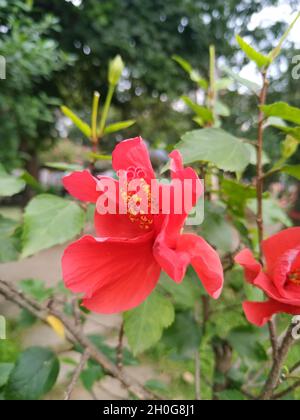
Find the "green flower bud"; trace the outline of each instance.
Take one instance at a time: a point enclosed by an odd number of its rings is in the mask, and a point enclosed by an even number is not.
[[[120,55],[117,55],[110,63],[109,65],[108,80],[111,85],[116,86],[118,83],[121,77],[123,71],[125,67],[124,63]]]

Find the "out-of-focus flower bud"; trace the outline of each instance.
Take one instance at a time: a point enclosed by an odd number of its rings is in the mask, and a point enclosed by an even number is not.
[[[125,66],[121,56],[118,55],[110,62],[109,66],[108,79],[110,84],[114,86],[116,86],[118,83],[120,79]]]

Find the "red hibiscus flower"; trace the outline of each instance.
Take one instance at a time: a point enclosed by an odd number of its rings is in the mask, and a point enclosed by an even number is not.
[[[243,306],[247,319],[253,324],[259,326],[263,326],[271,319],[274,314],[283,313],[294,315],[300,314],[300,227],[285,230],[271,237],[263,242],[263,251],[266,263],[265,270],[254,258],[250,250],[246,249],[241,252],[236,256],[235,261],[245,268],[245,275],[248,282],[264,291],[269,299],[264,302],[245,302]]]
[[[76,293],[84,293],[83,305],[94,312],[105,313],[115,313],[131,309],[143,302],[155,287],[163,269],[177,284],[182,281],[189,263],[193,266],[208,293],[215,299],[219,297],[223,286],[223,269],[218,255],[213,248],[200,237],[194,234],[180,234],[189,212],[196,203],[202,191],[202,185],[195,171],[190,168],[183,169],[181,155],[177,150],[170,153],[172,181],[170,185],[159,186],[160,190],[170,188],[170,195],[174,194],[173,184],[178,180],[182,181],[182,189],[186,179],[192,180],[192,199],[191,208],[178,215],[173,208],[169,214],[161,214],[161,203],[157,204],[160,210],[154,214],[138,214],[129,210],[126,214],[100,214],[96,209],[95,222],[97,237],[85,236],[67,248],[62,259],[63,276],[67,288]],[[139,179],[150,200],[151,196],[150,184],[155,177],[146,146],[141,137],[120,142],[113,152],[113,169],[119,174],[126,173],[130,179]],[[109,178],[95,178],[87,171],[73,173],[64,178],[63,182],[67,191],[77,199],[87,202],[96,203],[102,195],[101,184]],[[111,180],[119,191],[121,181]],[[123,201],[127,202],[129,196],[125,196]],[[122,204],[115,199],[118,207]]]

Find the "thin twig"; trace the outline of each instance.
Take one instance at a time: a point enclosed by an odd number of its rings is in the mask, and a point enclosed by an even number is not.
[[[278,341],[277,336],[275,319],[273,319],[268,322],[268,323],[270,339],[271,341],[273,353],[273,356],[276,360],[278,353]]]
[[[257,201],[257,225],[260,255],[261,262],[263,262],[263,252],[262,245],[264,237],[263,203],[264,180],[263,161],[263,147],[264,125],[264,113],[262,108],[266,102],[269,83],[267,77],[267,69],[262,71],[263,84],[259,98],[258,130],[257,151],[257,168],[256,179]],[[260,397],[261,400],[271,400],[274,391],[278,385],[280,377],[282,366],[291,346],[294,342],[291,327],[288,330],[279,349],[278,348],[278,340],[276,334],[274,320],[269,322],[270,339],[272,344],[273,352],[273,364],[267,381]]]
[[[98,401],[98,398],[94,390],[92,389],[90,390],[89,391],[89,392],[94,401]]]
[[[123,320],[120,328],[118,341],[117,354],[117,366],[120,371],[123,369],[123,348],[124,330],[124,322]]]
[[[263,255],[262,248],[262,242],[264,238],[263,208],[263,194],[264,184],[263,161],[263,144],[264,122],[264,114],[261,107],[265,105],[267,96],[267,91],[269,83],[267,79],[267,72],[263,71],[262,75],[263,79],[263,86],[260,95],[259,102],[258,127],[257,153],[257,174],[256,182],[257,196],[257,220],[258,236],[260,247],[260,254],[261,260]]]
[[[78,305],[78,298],[76,295],[72,300],[72,305],[74,317],[75,323],[78,327],[82,325],[81,320],[81,312]]]
[[[292,367],[289,371],[290,373],[291,374],[297,371],[300,367],[300,361],[298,362],[293,366]]]
[[[281,392],[278,393],[273,396],[273,399],[276,400],[280,399],[286,396],[300,387],[300,380],[299,380],[292,385],[286,389]]]
[[[197,349],[195,352],[195,399],[199,401],[202,399],[201,396],[201,367],[199,350]]]
[[[79,379],[81,373],[84,369],[87,362],[90,357],[90,354],[88,349],[86,349],[82,355],[79,364],[75,370],[71,381],[68,387],[64,400],[66,401],[70,400],[75,387]]]
[[[283,340],[282,344],[279,349],[276,358],[274,358],[272,368],[267,381],[265,385],[264,389],[259,399],[262,400],[268,400],[272,399],[273,394],[278,385],[280,378],[282,366],[291,347],[295,341],[292,334],[292,331],[294,327],[292,324],[287,331]]]
[[[0,280],[0,294],[20,307],[26,309],[43,322],[47,323],[47,317],[50,315],[54,316],[62,322],[65,328],[69,341],[79,344],[85,349],[89,350],[91,358],[101,365],[106,373],[119,380],[126,389],[136,397],[140,399],[159,399],[159,397],[146,389],[136,381],[133,380],[123,372],[120,372],[116,365],[114,364],[98,349],[94,345],[73,322],[62,312],[53,307],[53,305],[46,307],[34,301],[26,296],[26,297],[11,285],[3,280]]]

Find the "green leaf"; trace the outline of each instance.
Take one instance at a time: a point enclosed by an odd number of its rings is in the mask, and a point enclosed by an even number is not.
[[[25,309],[22,309],[20,313],[17,324],[18,327],[22,329],[22,330],[33,326],[37,321],[37,319],[32,313]]]
[[[297,124],[300,124],[300,109],[292,106],[284,102],[277,102],[270,105],[269,105],[260,106],[266,117],[278,117],[290,122]]]
[[[300,141],[300,127],[290,127],[278,125],[276,125],[276,124],[272,126],[280,130],[289,135],[290,135],[297,140]]]
[[[232,329],[227,338],[228,341],[241,357],[250,359],[258,361],[264,361],[268,360],[268,357],[262,345],[261,346],[261,341],[264,336],[265,331],[263,330],[261,331],[254,327],[249,325],[250,326],[243,326]]]
[[[0,173],[0,197],[9,197],[19,193],[24,189],[26,185],[24,181],[24,180],[21,179],[11,175],[7,174],[3,167]]]
[[[225,171],[236,172],[242,173],[250,162],[249,150],[245,144],[239,139],[221,129],[211,128],[207,128],[205,129],[195,130],[187,133],[182,137],[182,141],[174,147],[181,152],[185,164],[197,162],[208,162]]]
[[[249,151],[250,157],[250,164],[252,165],[256,165],[257,163],[257,151],[256,147],[252,144],[245,142],[245,144]],[[266,165],[270,163],[270,159],[265,152],[264,150],[263,153],[263,157],[262,161],[263,165]]]
[[[39,193],[45,192],[45,189],[36,178],[31,175],[28,171],[24,171],[21,176],[20,178],[29,186],[34,190]]]
[[[243,204],[249,199],[256,198],[256,190],[253,186],[240,183],[231,179],[223,179],[221,184],[222,188],[222,192],[226,198],[226,204],[229,200],[231,204],[237,204],[235,205]]]
[[[232,79],[228,78],[220,78],[215,82],[215,86],[216,90],[225,90],[229,88],[232,84]]]
[[[63,106],[62,105],[61,110],[75,125],[87,138],[91,139],[92,133],[91,127],[73,112],[72,110],[65,106]]]
[[[171,327],[166,331],[163,338],[163,342],[170,350],[173,358],[178,359],[184,359],[189,358],[194,356],[195,350],[199,348],[201,339],[203,335],[203,332],[200,326],[196,322],[193,315],[193,311],[185,311],[183,312],[176,313],[176,317],[175,321]]]
[[[181,98],[189,108],[193,110],[197,115],[199,117],[203,120],[204,123],[211,122],[214,120],[213,115],[211,111],[206,107],[199,105],[192,101],[189,97],[185,96],[181,96],[183,97]]]
[[[45,166],[49,168],[54,169],[61,171],[67,172],[80,171],[81,171],[85,168],[81,165],[77,164],[73,164],[62,162],[49,162],[45,163]]]
[[[281,172],[286,173],[286,174],[295,178],[299,180],[300,180],[300,164],[298,165],[285,165],[281,168]]]
[[[116,347],[112,347],[107,344],[106,343],[104,337],[103,337],[99,335],[89,335],[88,337],[95,347],[97,347],[111,362],[115,363],[117,358],[117,351]],[[124,348],[123,351],[123,364],[126,366],[132,366],[137,365],[137,362],[130,351],[126,348]],[[83,350],[81,346],[77,345],[76,344],[75,349],[75,350],[83,354]]]
[[[7,382],[9,378],[10,374],[14,367],[14,364],[10,363],[0,363],[0,388],[4,386]]]
[[[253,82],[242,77],[238,74],[234,72],[229,68],[225,66],[221,69],[235,81],[239,84],[240,84],[248,88],[248,89],[256,94],[261,88],[257,83]]]
[[[0,362],[5,363],[15,363],[19,355],[20,351],[20,344],[16,342],[16,340],[9,339],[5,339],[5,340],[0,339]]]
[[[147,300],[138,307],[124,314],[124,323],[125,333],[128,339],[129,345],[134,355],[136,355],[148,349],[158,342],[162,335],[164,328],[168,328],[174,321],[174,308],[170,301],[155,291],[149,296]]]
[[[205,124],[202,118],[198,116],[197,116],[193,118],[193,121],[201,127],[203,127]]]
[[[191,73],[193,69],[191,64],[188,61],[177,55],[173,55],[172,58],[172,59],[180,65],[185,72],[189,74]]]
[[[164,273],[162,273],[161,278],[159,284],[168,295],[170,295],[172,300],[176,306],[176,308],[185,309],[192,309],[195,305],[195,301],[199,300],[202,293],[199,282],[199,280],[197,284],[191,276],[190,277],[188,272],[185,279],[181,284],[177,284]]]
[[[218,393],[218,397],[220,400],[227,401],[235,401],[246,400],[246,397],[239,391],[235,389],[229,390],[229,389]]]
[[[233,251],[234,241],[234,230],[230,223],[226,219],[226,213],[224,208],[214,203],[206,203],[205,208],[205,217],[204,221],[201,226],[201,235],[212,245],[217,247],[219,251],[228,252]]]
[[[219,100],[217,100],[215,106],[215,111],[217,115],[224,117],[229,117],[230,115],[230,110],[227,105],[226,105],[222,102]]]
[[[287,135],[284,141],[282,142],[281,147],[281,154],[284,161],[285,159],[285,161],[292,157],[297,151],[299,146],[299,141],[290,135]]]
[[[198,71],[194,69],[188,61],[177,55],[172,55],[172,59],[180,65],[185,72],[189,75],[191,80],[196,83],[198,84],[198,86],[205,90],[209,89],[208,88],[208,82],[204,79],[201,76]]]
[[[104,130],[104,134],[109,134],[123,130],[128,128],[134,125],[137,122],[134,120],[130,120],[126,121],[119,122],[106,126],[106,128]]]
[[[285,226],[290,227],[293,225],[290,219],[287,215],[285,211],[281,208],[276,200],[272,198],[268,198],[263,200],[263,215],[265,223],[271,226],[279,222]],[[256,200],[248,200],[247,207],[256,214],[256,207],[257,205]]]
[[[16,221],[9,219],[5,218],[0,215],[0,263],[8,262],[17,260],[18,256],[18,240],[15,235],[16,230],[18,225]]]
[[[27,257],[37,252],[51,247],[55,245],[62,244],[72,239],[81,232],[84,226],[84,221],[85,217],[84,212],[75,202],[48,194],[43,194],[34,198],[28,205],[25,210],[23,231],[22,236],[22,241],[23,247],[22,256]]]
[[[264,55],[257,51],[238,35],[237,34],[236,39],[240,47],[244,52],[250,60],[255,62],[259,68],[267,67],[271,64],[271,60],[270,57]]]
[[[248,283],[246,283],[244,282],[243,288],[244,288],[246,299],[249,301],[259,302],[263,302],[265,299],[265,297],[264,292],[256,287],[254,287]]]
[[[300,17],[300,11],[296,16],[295,18],[289,26],[284,34],[281,39],[277,47],[274,48],[269,55],[271,61],[274,61],[280,53],[283,45],[285,41],[294,27],[296,23]]]
[[[150,379],[143,385],[148,389],[156,393],[159,395],[170,396],[169,389],[169,385],[168,385],[161,381],[154,379]]]
[[[87,368],[81,373],[80,378],[83,385],[88,391],[91,391],[95,383],[101,380],[105,375],[105,374],[101,366],[95,364],[91,362],[89,362]]]
[[[59,362],[55,354],[51,351],[47,349],[38,347],[32,347],[23,352],[20,356],[16,364],[9,377],[5,390],[5,397],[9,400],[38,400],[52,389],[57,379],[59,371]]]
[[[42,280],[30,279],[24,279],[26,280],[21,280],[19,284],[22,291],[24,293],[32,297],[36,300],[40,302],[44,301],[50,298],[53,294],[53,290],[52,288],[48,288],[45,286],[45,282],[41,281]]]

